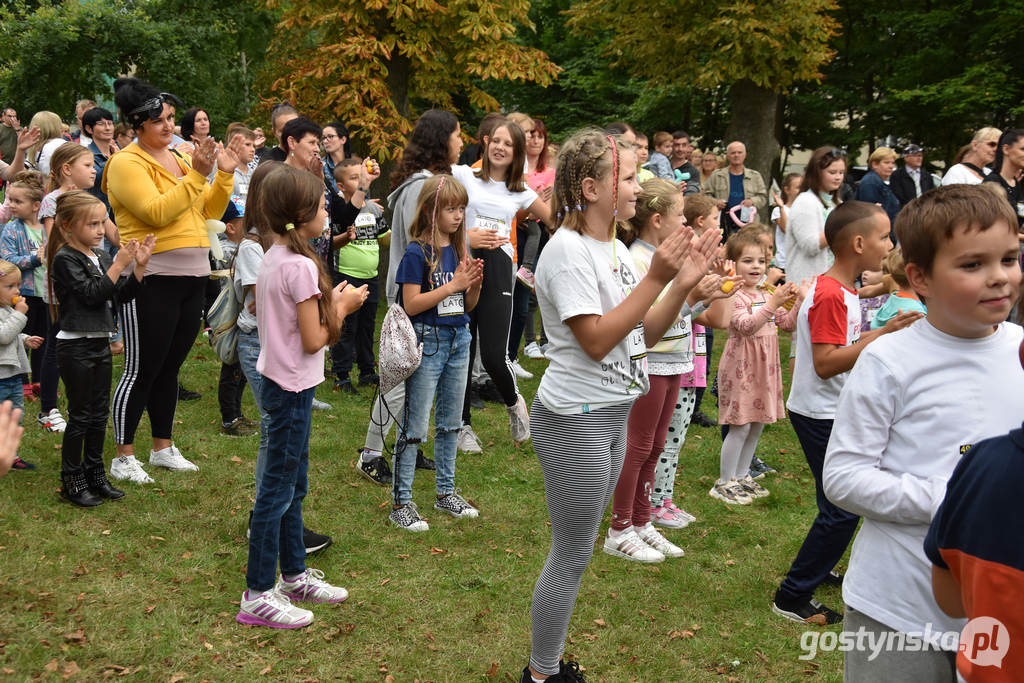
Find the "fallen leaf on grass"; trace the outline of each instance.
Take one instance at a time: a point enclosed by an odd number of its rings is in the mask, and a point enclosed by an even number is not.
[[[447,552],[446,550],[438,547],[431,547],[430,549],[430,553],[433,554],[442,554]]]
[[[181,557],[183,559],[191,559],[192,557],[192,553],[188,551],[184,552]]]
[[[390,578],[386,578],[381,581],[379,585],[382,587],[387,585],[391,580]]]
[[[394,676],[390,674],[388,674],[385,678],[385,683],[395,683],[396,680]]]
[[[492,661],[491,665],[485,675],[488,678],[493,678],[497,676],[499,669],[499,662],[495,661]]]
[[[765,664],[769,663],[769,659],[761,652],[757,650],[753,651],[757,657],[761,659]]]
[[[166,539],[162,537],[158,536],[150,535],[149,538],[150,540],[165,541]]]
[[[62,444],[56,444],[53,446],[54,450],[62,450]]]
[[[64,634],[65,641],[69,642],[80,643],[86,640],[83,628],[78,630]]]
[[[607,626],[606,622],[603,619],[599,618],[593,620],[593,623],[602,628]]]
[[[734,560],[730,559],[728,560],[726,560],[724,564],[727,566],[733,566],[737,563]]]
[[[208,650],[213,650],[213,645],[207,641],[203,641],[203,646]]]
[[[169,680],[168,683],[179,683],[185,679],[186,675],[182,673],[174,673]]]
[[[111,534],[111,530],[110,529],[106,529],[101,532],[102,535],[108,536]]]
[[[144,613],[148,615],[154,611],[156,607],[156,605],[150,605],[145,609]]]
[[[424,637],[428,640],[432,642],[435,642],[435,637],[429,632],[424,633]]]
[[[266,675],[270,673],[272,669],[272,665],[268,664],[265,668],[260,671],[260,675]]]
[[[47,671],[52,672],[56,672],[58,668],[58,663],[55,658],[50,660],[43,668]]]
[[[815,614],[803,621],[809,624],[814,624],[818,625],[823,626],[827,625],[826,615],[822,614]]]
[[[74,660],[66,664],[63,670],[62,676],[65,680],[81,672],[80,668]]]
[[[669,632],[669,636],[670,640],[673,640],[683,638],[690,638],[694,637],[694,632],[691,630],[674,630]]]
[[[230,461],[235,463],[240,465],[243,461],[240,457],[236,456],[231,456]]]
[[[5,675],[12,675],[16,672],[14,670],[6,667],[5,667],[1,669],[0,670]]]

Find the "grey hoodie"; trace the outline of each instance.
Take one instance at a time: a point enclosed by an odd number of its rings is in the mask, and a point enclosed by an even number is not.
[[[398,287],[395,281],[398,267],[410,242],[409,227],[414,219],[419,195],[425,180],[433,175],[429,170],[422,170],[413,174],[387,197],[388,205],[392,212],[391,225],[391,239],[389,253],[389,262],[386,286],[386,295],[389,304],[397,302]]]

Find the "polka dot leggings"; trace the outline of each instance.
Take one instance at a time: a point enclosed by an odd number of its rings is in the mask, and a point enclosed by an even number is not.
[[[651,496],[651,507],[660,507],[664,501],[673,497],[674,486],[679,454],[685,442],[686,433],[694,410],[696,390],[694,387],[682,387],[679,393],[674,411],[669,424],[667,437],[664,447],[656,465],[653,490]]]

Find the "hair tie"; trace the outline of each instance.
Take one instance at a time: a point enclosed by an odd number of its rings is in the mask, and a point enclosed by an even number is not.
[[[285,224],[285,227],[286,231],[290,231],[295,229],[295,224],[290,222]]]
[[[441,175],[440,180],[436,189],[435,192],[434,204],[432,212],[432,232],[436,227],[436,218],[438,207],[439,195],[440,191],[444,184],[446,179],[446,175]]]

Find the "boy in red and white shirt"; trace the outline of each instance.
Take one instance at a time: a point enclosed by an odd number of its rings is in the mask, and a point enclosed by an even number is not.
[[[854,281],[865,270],[877,270],[892,246],[889,239],[890,221],[879,206],[865,202],[849,201],[832,210],[825,224],[826,239],[835,256],[835,264],[815,281],[800,310],[797,326],[797,348],[791,390],[787,405],[792,423],[815,481],[818,513],[799,552],[777,592],[772,607],[774,613],[795,621],[823,624],[839,623],[843,616],[813,599],[815,589],[827,579],[849,544],[857,527],[858,517],[835,506],[825,496],[822,484],[822,469],[840,391],[859,354],[868,343],[883,334],[901,329],[922,316],[918,313],[899,314],[878,330],[862,331],[860,305]]]

